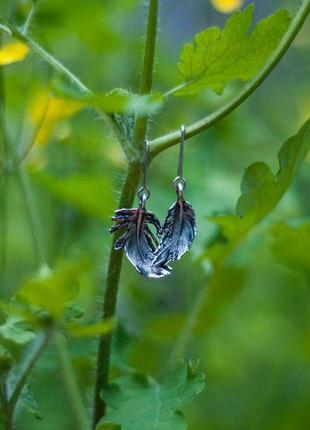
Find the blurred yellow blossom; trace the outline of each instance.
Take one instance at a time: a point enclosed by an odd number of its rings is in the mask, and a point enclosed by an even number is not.
[[[56,125],[67,120],[83,109],[84,105],[82,102],[68,100],[57,98],[52,98],[47,91],[40,91],[32,101],[29,112],[29,120],[34,126],[39,128],[36,138],[35,145],[44,145],[48,143],[48,139],[54,132]]]
[[[244,3],[244,0],[211,0],[211,2],[215,8],[216,9],[220,12],[225,13],[230,13],[236,10],[236,9],[240,9]]]
[[[26,58],[30,50],[26,45],[20,42],[16,42],[16,43],[9,44],[0,48],[0,65],[6,65],[17,62],[22,61]]]

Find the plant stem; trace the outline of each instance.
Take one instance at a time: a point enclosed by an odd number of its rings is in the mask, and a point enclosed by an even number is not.
[[[119,208],[132,207],[137,189],[141,178],[141,161],[144,148],[144,142],[147,133],[148,117],[144,116],[136,118],[134,140],[134,148],[140,152],[140,160],[129,163],[125,180],[123,186],[119,203]],[[93,429],[95,429],[98,422],[106,413],[106,405],[99,395],[108,382],[112,348],[113,332],[105,336],[100,338],[99,342],[96,371],[97,371],[95,386],[94,405]],[[149,0],[149,7],[142,73],[140,85],[140,95],[151,93],[156,45],[158,17],[158,0]],[[109,319],[115,315],[120,276],[122,266],[123,252],[114,250],[114,245],[120,234],[115,233],[113,238],[109,261],[107,278],[103,304],[103,320]]]
[[[56,334],[54,338],[54,344],[58,355],[63,378],[67,391],[68,395],[76,420],[76,428],[81,430],[85,430],[87,421],[85,409],[84,405],[79,389],[74,372],[69,354],[66,340],[64,336],[60,334]]]
[[[4,26],[11,32],[12,36],[19,40],[25,44],[42,59],[51,66],[53,70],[59,72],[68,78],[75,86],[79,91],[87,97],[93,97],[94,95],[90,89],[86,87],[83,82],[63,64],[48,52],[40,45],[22,31],[21,31],[14,25],[1,16],[1,20]],[[106,113],[101,109],[96,107],[95,109],[98,114],[110,128],[121,145],[129,161],[133,158],[133,152],[126,138],[120,129],[113,116]]]
[[[310,11],[310,0],[304,0],[304,1],[279,45],[266,64],[255,78],[233,99],[217,111],[194,123],[186,128],[186,140],[197,135],[213,126],[223,119],[238,107],[259,87],[270,74],[282,58],[293,42],[303,25]],[[158,138],[150,142],[151,148],[151,154],[153,158],[166,149],[178,143],[180,138],[179,130],[163,136]]]
[[[108,382],[109,372],[110,367],[113,333],[109,333],[108,335],[100,337],[99,342],[96,369],[96,376],[94,402],[94,408],[93,429],[95,429],[97,423],[105,414],[106,410],[106,406],[100,395],[101,392]],[[114,234],[110,254],[103,305],[103,321],[115,316],[119,283],[123,257],[123,252],[114,250],[114,245],[120,234]],[[139,164],[129,164],[125,180],[123,186],[119,203],[119,208],[132,207],[140,179],[141,175],[140,173],[141,169]]]
[[[40,266],[46,262],[46,247],[44,243],[44,237],[43,228],[39,213],[38,212],[37,207],[32,190],[29,183],[29,179],[27,173],[23,167],[19,165],[16,176],[20,186],[22,197],[23,197],[27,213],[35,251],[37,265],[39,269]]]
[[[22,32],[23,34],[27,34],[32,22],[35,15],[38,9],[41,2],[42,1],[38,0],[34,3],[33,3],[30,11],[24,24],[22,28]]]
[[[12,416],[15,409],[17,402],[24,387],[29,377],[39,358],[46,347],[50,339],[51,335],[51,331],[48,330],[38,335],[38,338],[34,342],[31,352],[29,353],[29,357],[26,361],[21,371],[19,378],[16,383],[9,398],[8,403],[8,407]]]
[[[158,0],[150,0],[149,5],[149,9],[146,38],[142,72],[140,84],[140,95],[150,94],[152,88],[153,74],[155,56],[158,20]],[[134,137],[134,145],[139,151],[141,156],[144,150],[144,141],[146,136],[149,117],[145,115],[137,116]]]

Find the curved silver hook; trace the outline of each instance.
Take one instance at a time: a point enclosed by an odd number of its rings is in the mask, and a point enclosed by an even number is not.
[[[180,147],[179,154],[178,171],[177,176],[175,179],[173,183],[179,196],[181,197],[186,186],[186,182],[185,179],[183,175],[184,157],[184,152],[185,140],[186,130],[184,125],[182,125],[180,131]]]
[[[149,141],[145,139],[144,155],[143,153],[142,166],[141,164],[142,170],[142,186],[138,191],[137,195],[138,195],[140,205],[144,206],[147,200],[149,199],[150,195],[150,191],[148,187],[147,186],[147,172],[150,161],[150,152]]]

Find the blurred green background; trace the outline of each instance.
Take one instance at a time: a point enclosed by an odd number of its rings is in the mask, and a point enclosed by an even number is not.
[[[205,307],[202,328],[192,339],[185,358],[200,358],[200,367],[206,374],[206,389],[185,411],[190,430],[306,430],[310,428],[309,251],[310,181],[310,160],[309,155],[293,185],[273,213],[244,240],[228,262],[229,270],[238,271],[237,281],[229,273],[218,281],[219,295]],[[282,143],[310,117],[310,24],[309,20],[285,57],[264,84],[235,112],[211,130],[189,141],[186,147],[185,174],[188,184],[186,196],[197,212],[198,236],[192,250],[175,268],[171,277],[159,281],[143,280],[125,260],[123,268],[118,307],[119,320],[113,358],[115,375],[125,364],[158,376],[163,370],[180,321],[189,308],[197,292],[208,286],[209,267],[198,259],[214,236],[215,229],[208,216],[233,213],[240,191],[240,182],[246,166],[255,161],[265,161],[275,172],[277,168],[277,153]],[[1,204],[1,232],[0,241],[2,260],[1,299],[8,299],[30,278],[35,275],[43,261],[53,268],[64,261],[88,258],[91,263],[88,271],[81,276],[78,301],[86,310],[85,321],[94,321],[99,313],[111,238],[108,229],[111,224],[110,217],[116,207],[125,163],[121,150],[104,125],[92,110],[83,110],[77,102],[53,100],[49,105],[47,117],[34,146],[25,161],[21,181],[17,174],[11,175],[7,188],[7,205]],[[30,35],[62,61],[95,92],[106,92],[119,87],[134,91],[138,88],[147,7],[137,0],[43,0],[31,27]],[[160,28],[153,90],[164,93],[180,81],[177,64],[181,47],[207,26],[225,24],[228,17],[207,0],[185,1],[168,0],[160,2]],[[7,133],[15,149],[26,146],[48,102],[48,89],[53,75],[49,67],[31,52],[24,61],[0,67],[5,79]],[[30,430],[76,429],[62,381],[57,358],[51,345],[41,359],[31,378],[33,391],[45,418],[37,422],[29,412],[21,410],[18,419],[21,429]],[[237,92],[240,84],[231,84],[221,98],[208,91],[197,96],[171,99],[160,113],[152,118],[150,137],[154,138],[185,124],[189,124],[214,110]],[[157,157],[151,165],[149,179],[152,196],[148,207],[162,220],[175,197],[171,184],[177,169],[177,148],[172,148]],[[70,352],[85,400],[91,408],[96,341],[70,340]],[[1,10],[17,24],[22,24],[31,4],[25,0],[1,0]],[[283,6],[296,11],[300,1],[255,0],[256,20],[261,19]],[[303,235],[293,234],[281,244],[274,230],[282,226],[308,226]],[[28,212],[33,212],[40,233],[35,244]],[[5,35],[3,43],[11,41]]]

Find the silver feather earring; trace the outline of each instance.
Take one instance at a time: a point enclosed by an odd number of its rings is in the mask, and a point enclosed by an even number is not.
[[[186,182],[183,175],[184,154],[185,132],[185,126],[181,127],[178,174],[173,183],[177,193],[177,200],[170,208],[162,227],[163,237],[159,246],[155,253],[155,257],[153,261],[154,266],[162,266],[163,265],[167,267],[169,263],[180,259],[186,252],[190,250],[191,246],[196,235],[196,227],[195,214],[194,210],[190,204],[184,200],[183,194],[186,186]]]
[[[164,262],[153,265],[155,253],[158,243],[157,239],[151,230],[149,224],[154,225],[158,236],[161,232],[161,226],[157,217],[151,212],[147,211],[146,207],[146,203],[150,197],[150,191],[147,185],[147,171],[149,164],[149,148],[148,141],[145,141],[145,148],[143,164],[143,183],[137,194],[139,199],[139,204],[137,208],[123,209],[117,210],[112,218],[115,224],[110,230],[111,233],[121,230],[125,230],[124,234],[115,242],[114,250],[120,250],[124,249],[128,259],[140,274],[147,278],[160,278],[170,274],[171,270]]]

